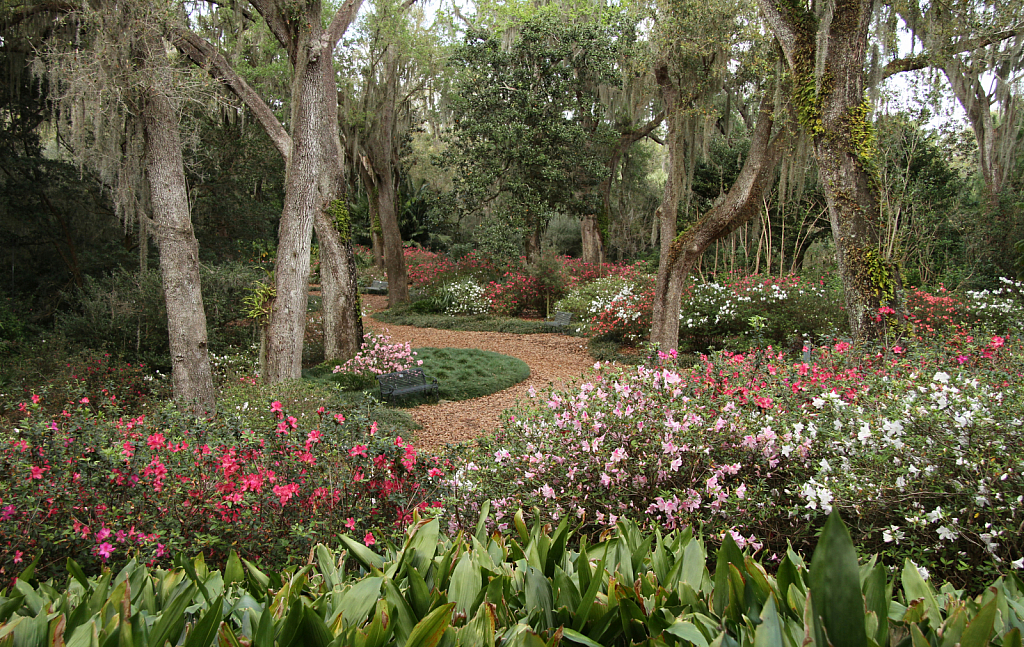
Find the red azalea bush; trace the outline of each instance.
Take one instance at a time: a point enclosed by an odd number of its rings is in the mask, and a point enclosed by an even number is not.
[[[940,332],[961,330],[969,322],[969,307],[959,296],[940,285],[938,289],[931,292],[918,288],[908,288],[905,293],[906,307],[910,322],[918,334],[928,335]]]
[[[276,427],[262,430],[245,429],[229,420],[207,422],[185,419],[171,410],[130,419],[111,406],[94,412],[85,402],[51,418],[40,414],[40,397],[33,398],[17,428],[0,431],[0,478],[6,487],[0,492],[0,572],[13,573],[37,557],[42,574],[54,572],[69,556],[93,571],[103,564],[116,566],[135,556],[143,561],[160,560],[175,550],[201,551],[219,561],[231,548],[274,569],[302,558],[317,541],[331,545],[342,532],[379,541],[399,532],[414,511],[438,506],[434,493],[437,478],[448,471],[432,459],[423,459],[412,446],[367,422],[322,409],[314,427],[286,414],[279,401],[272,404]]]
[[[518,316],[528,309],[543,311],[544,298],[540,281],[535,277],[520,271],[506,272],[500,282],[493,281],[488,284],[486,298],[490,301],[492,310],[497,314],[504,316]]]

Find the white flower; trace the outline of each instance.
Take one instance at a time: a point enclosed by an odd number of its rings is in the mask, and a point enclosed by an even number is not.
[[[1012,566],[1017,569],[1024,569],[1024,557],[1022,557],[1018,559],[1011,562]]]
[[[939,382],[943,384],[948,384],[950,377],[948,373],[942,372],[941,371],[936,373],[933,377],[933,381]]]
[[[941,526],[937,529],[937,533],[940,539],[944,541],[951,541],[957,538],[958,534],[945,526]]]
[[[944,516],[940,506],[937,506],[934,510],[930,512],[925,515],[929,522],[934,523]]]
[[[812,401],[813,406],[818,409],[822,409],[826,401],[819,397],[815,397]]]

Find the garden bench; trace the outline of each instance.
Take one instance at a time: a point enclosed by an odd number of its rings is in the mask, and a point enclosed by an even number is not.
[[[383,374],[378,376],[381,398],[382,400],[392,405],[397,398],[422,392],[439,397],[439,385],[436,378],[428,378],[422,369],[409,369],[404,371]]]
[[[378,280],[373,280],[370,285],[366,290],[367,294],[387,294],[388,290],[388,286],[387,282]]]
[[[566,332],[571,321],[572,316],[572,312],[557,311],[555,316],[543,321],[544,325],[551,327],[562,332]]]

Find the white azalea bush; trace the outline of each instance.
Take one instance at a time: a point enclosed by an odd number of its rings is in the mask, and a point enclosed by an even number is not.
[[[880,553],[893,566],[910,557],[958,583],[1004,570],[1024,555],[1024,538],[1016,531],[1024,521],[1024,458],[1016,452],[1024,440],[1024,403],[1018,386],[1024,362],[1021,345],[996,337],[969,341],[962,337],[928,349],[861,356],[843,342],[818,355],[814,364],[794,363],[777,353],[718,354],[688,372],[645,367],[622,370],[607,366],[572,391],[546,393],[508,413],[499,432],[477,449],[463,483],[473,500],[493,499],[499,525],[509,523],[516,510],[537,505],[553,518],[570,517],[596,534],[624,516],[666,530],[686,525],[703,526],[705,533],[731,533],[737,541],[769,556],[784,554],[788,544],[809,548],[827,514],[838,505],[863,551]]]
[[[971,291],[967,292],[966,304],[971,315],[977,323],[997,332],[1024,327],[1024,283],[1010,278],[1000,277],[1000,287],[991,290]]]
[[[444,283],[438,287],[433,298],[434,302],[443,313],[450,316],[483,314],[489,311],[490,303],[486,296],[486,289],[470,277],[463,277],[452,281]]]
[[[643,292],[651,282],[650,277],[639,275],[634,277],[612,276],[604,277],[576,287],[570,293],[555,304],[554,310],[573,312],[583,321],[588,321],[619,304]]]

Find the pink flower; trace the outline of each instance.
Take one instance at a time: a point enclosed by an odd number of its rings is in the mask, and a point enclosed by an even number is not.
[[[376,542],[375,538],[371,532],[367,532],[364,538],[363,543],[367,546],[373,546]]]
[[[540,488],[540,492],[545,499],[553,499],[555,496],[555,492],[553,488],[546,484]]]
[[[354,530],[355,524],[354,518],[350,517],[346,521],[344,525],[350,530]]]
[[[337,424],[343,424],[345,421],[345,417],[341,414],[335,414],[334,417]]]
[[[97,553],[104,561],[109,558],[110,558],[115,548],[108,542],[102,542],[97,548]]]
[[[154,450],[163,448],[166,446],[165,439],[163,435],[159,433],[154,433],[147,438],[147,443],[150,448]]]
[[[83,397],[80,401],[81,404],[89,404],[89,398],[87,397]]]
[[[158,543],[155,556],[158,558],[161,557],[167,553],[166,548],[164,544]]]
[[[296,483],[292,483],[287,485],[279,485],[273,487],[273,493],[279,497],[279,501],[282,506],[286,504],[299,490],[299,485]]]
[[[97,541],[103,541],[113,533],[106,527],[102,527],[100,531],[97,531],[95,537]]]
[[[41,402],[41,398],[39,395],[33,394],[31,397],[32,402],[35,404],[39,404],[40,400]]]
[[[35,466],[31,466],[31,479],[42,479],[44,472],[49,468],[42,468]]]
[[[361,456],[365,457],[368,455],[366,454],[367,446],[365,445],[357,445],[352,447],[349,451],[350,456],[354,457],[357,456]]]
[[[279,401],[274,400],[271,404],[271,412],[279,413],[283,412],[282,405],[283,404]]]
[[[998,336],[993,336],[990,344],[993,348],[997,348],[1003,346],[1005,342],[1005,338]]]
[[[443,471],[437,468],[431,468],[428,472],[428,476],[431,477],[439,476],[443,475]]]
[[[353,474],[353,482],[359,482],[363,479],[363,475],[361,470],[356,470]]]
[[[369,432],[371,436],[375,435],[377,431],[377,423],[375,420],[371,425]]]
[[[13,561],[15,564],[19,563],[23,561],[23,551],[17,550],[19,551],[15,551],[15,555],[14,556]]]

